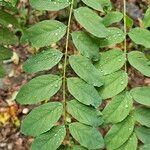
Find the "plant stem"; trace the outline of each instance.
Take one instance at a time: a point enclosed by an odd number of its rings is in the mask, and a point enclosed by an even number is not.
[[[127,32],[126,23],[126,0],[123,0],[123,5],[124,9],[123,7],[124,19],[124,31],[125,35],[124,46],[124,53],[127,54],[127,43],[126,36]],[[125,62],[125,71],[127,71],[127,64]]]
[[[66,110],[66,74],[67,64],[68,50],[69,41],[70,29],[71,19],[73,10],[74,0],[72,0],[71,3],[70,11],[69,16],[67,28],[66,43],[65,49],[65,53],[64,56],[65,54],[63,69],[63,98],[64,112],[64,122],[66,125],[66,113],[67,115]]]

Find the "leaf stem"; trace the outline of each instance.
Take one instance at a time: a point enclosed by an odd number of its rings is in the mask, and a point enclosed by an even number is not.
[[[71,21],[72,15],[73,10],[74,0],[72,0],[71,3],[70,11],[69,16],[67,28],[66,43],[65,49],[65,53],[64,56],[65,54],[63,69],[63,98],[64,112],[64,122],[66,125],[66,113],[67,115],[66,108],[66,76],[67,64],[68,50],[69,42],[70,28]]]
[[[127,32],[126,23],[126,0],[123,0],[123,7],[124,21],[124,31],[125,35],[124,46],[124,53],[127,54],[127,41],[126,36]],[[125,71],[127,71],[127,64],[125,62]]]

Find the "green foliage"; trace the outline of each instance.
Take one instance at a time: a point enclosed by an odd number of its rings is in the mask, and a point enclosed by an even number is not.
[[[31,42],[32,46],[37,48],[40,47],[48,46],[49,45],[57,42],[58,41],[65,35],[66,31],[66,26],[62,23],[55,20],[44,20],[46,21],[42,21],[34,25],[26,30],[22,38],[22,41]]]
[[[144,53],[137,51],[132,51],[134,52],[130,52],[128,55],[128,58],[129,62],[132,66],[138,70],[143,74],[146,76],[150,77],[150,64],[149,60],[145,57]]]
[[[16,44],[18,41],[16,36],[6,28],[0,28],[0,45],[7,45]]]
[[[104,147],[104,141],[101,134],[100,134],[96,128],[92,127],[76,122],[77,123],[72,123],[69,125],[69,129],[70,131],[72,136],[83,146],[89,149],[99,149]]]
[[[138,139],[140,139],[140,141],[141,141],[145,144],[149,144],[150,142],[150,129],[145,127],[137,127],[135,131],[137,135]]]
[[[97,37],[102,38],[107,36],[108,34],[107,28],[106,28],[102,22],[102,18],[95,13],[95,12],[90,9],[86,7],[81,7],[77,9],[76,9],[74,13],[76,20],[90,33]],[[93,29],[93,24],[95,25]]]
[[[120,71],[118,71],[108,75],[102,76],[101,75],[101,79],[104,84],[102,87],[98,88],[98,91],[104,100],[105,99],[110,98],[115,96],[121,92],[125,89],[128,83],[128,76],[126,72],[122,70]]]
[[[107,34],[106,38],[101,38],[99,41],[100,48],[101,47],[112,46],[118,43],[120,43],[125,39],[125,35],[124,35],[123,31],[118,28],[114,27],[110,27],[109,29],[108,27],[108,36]]]
[[[78,78],[68,78],[67,81],[68,89],[69,91],[77,100],[86,105],[91,105],[97,108],[101,103],[102,100],[95,88],[91,85],[88,84],[82,80]]]
[[[138,141],[135,133],[133,133],[127,141],[120,147],[115,150],[128,150],[132,149],[133,150],[137,150],[137,147]]]
[[[110,74],[116,71],[117,71],[122,68],[125,63],[126,59],[125,53],[122,53],[124,52],[118,49],[112,49],[114,50],[110,50],[105,52],[100,53],[100,60],[95,63],[96,68],[100,71],[102,75],[105,75]],[[115,66],[113,65],[116,64]]]
[[[104,109],[102,113],[103,113],[104,122],[107,123],[117,123],[123,121],[129,114],[132,108],[132,104],[133,104],[132,98],[129,93],[130,92],[123,92],[113,98],[110,102]]]
[[[150,16],[150,7],[149,7],[146,12],[143,20],[144,26],[145,28],[150,27],[150,18],[149,20]]]
[[[123,17],[122,13],[121,13],[117,11],[113,11],[109,13],[103,18],[102,23],[106,26],[110,26],[112,24],[117,23],[121,21]]]
[[[149,101],[150,95],[150,87],[136,87],[138,88],[134,88],[131,90],[131,94],[134,100],[139,103],[145,105],[150,106],[150,99]]]
[[[72,35],[73,42],[76,47],[82,55],[94,61],[95,61],[99,60],[100,56],[99,58],[99,49],[98,40],[92,37],[88,34],[84,32],[80,31],[76,31],[78,32],[73,32]]]
[[[50,69],[56,65],[57,64],[58,64],[61,59],[63,55],[59,50],[53,49],[48,49],[46,50],[45,50],[31,58],[26,61],[23,67],[24,71],[28,72],[29,73],[34,73],[40,71],[42,71]]]
[[[82,0],[85,4],[94,9],[100,11],[104,12],[106,8],[107,9],[111,9],[111,4],[109,0],[91,0],[93,1],[89,0]]]
[[[150,41],[149,43],[150,39],[150,32],[146,29],[141,28],[137,27],[132,29],[130,29],[132,30],[128,33],[133,42],[135,42],[137,44],[142,45],[147,48],[150,48]]]
[[[56,150],[61,144],[65,137],[66,133],[66,129],[64,125],[59,125],[61,126],[56,126],[54,127],[50,130],[42,134],[36,138],[32,145],[31,150],[46,150],[50,148],[52,150]]]
[[[134,125],[135,122],[133,117],[132,116],[128,116],[126,119],[119,123],[113,125],[106,135],[105,138],[106,148],[109,150],[109,149],[113,150],[118,148],[124,144],[129,138],[132,133],[133,133]]]
[[[73,55],[69,57],[69,62],[72,68],[79,77],[80,77],[88,83],[94,86],[95,86],[99,87],[103,85],[103,82],[101,80],[100,73],[95,67],[89,59],[83,56],[82,56]],[[90,71],[90,75],[89,73]]]
[[[69,0],[45,0],[45,1],[41,3],[41,0],[35,0],[37,1],[33,0],[30,0],[30,3],[32,7],[38,10],[46,10],[53,11],[57,11],[66,7],[69,6],[70,2],[69,4]]]
[[[21,88],[19,93],[18,94],[16,99],[19,103],[24,104],[34,104],[45,100],[49,100],[49,98],[56,94],[60,88],[62,83],[62,81],[60,77],[55,75],[44,75],[37,77],[33,79],[26,84]]]
[[[150,128],[150,104],[149,100],[150,94],[150,88],[147,86],[131,88],[128,84],[128,77],[130,80],[132,72],[128,75],[128,68],[129,64],[145,76],[150,77],[150,62],[140,50],[144,48],[150,48],[150,31],[147,29],[150,25],[149,19],[150,13],[149,7],[141,23],[142,27],[132,28],[134,21],[125,14],[127,12],[111,11],[112,7],[110,0],[83,0],[79,2],[74,0],[45,0],[41,2],[40,0],[28,0],[32,8],[26,19],[30,19],[30,13],[39,13],[42,14],[29,28],[27,20],[25,26],[20,23],[22,18],[15,18],[20,15],[17,9],[18,0],[8,1],[2,0],[0,4],[3,8],[0,12],[0,77],[4,76],[4,70],[2,66],[3,60],[11,59],[12,53],[9,47],[19,44],[18,38],[15,34],[16,31],[22,31],[21,42],[31,45],[31,47],[36,49],[38,53],[28,59],[23,66],[23,70],[28,73],[36,73],[33,79],[32,79],[21,88],[16,98],[17,102],[24,105],[29,104],[38,104],[38,107],[33,109],[25,118],[22,122],[21,129],[22,133],[26,135],[34,136],[35,138],[30,150],[83,150],[90,149],[125,150],[148,150],[150,146],[149,136]],[[61,16],[55,17],[54,15],[55,20],[44,20],[50,18],[43,15],[50,11],[56,11],[65,9],[65,19]],[[58,74],[50,74],[49,71],[58,64],[60,64]],[[59,102],[50,102],[58,91],[60,92]],[[77,28],[71,27],[73,21],[75,25],[75,19],[80,31],[72,31]],[[77,53],[69,44],[72,35],[72,41],[77,50]],[[131,47],[138,43],[138,51],[132,51],[133,47]],[[128,45],[127,34],[134,45]],[[124,27],[121,26],[122,19],[124,19]],[[69,65],[73,69],[68,71]],[[68,16],[68,25],[65,21]],[[139,139],[144,145],[138,143]],[[55,49],[55,45],[60,48]],[[70,6],[70,9],[66,8]]]
[[[22,133],[24,133],[26,135],[30,135],[35,136],[40,135],[40,134],[45,132],[51,129],[58,120],[62,114],[63,111],[63,107],[61,103],[57,102],[51,102],[38,107],[38,108],[33,109],[30,113],[23,121],[21,128]]]
[[[150,127],[150,118],[149,120],[150,116],[150,109],[148,108],[140,107],[142,108],[136,108],[134,113],[136,121],[140,123],[142,125],[146,125],[144,126]]]
[[[96,109],[95,109],[92,107],[86,106],[81,103],[80,103],[76,100],[72,100],[68,102],[67,105],[67,110],[74,118],[80,122],[88,125],[95,126],[95,127],[100,126],[103,122],[102,117],[102,113]]]

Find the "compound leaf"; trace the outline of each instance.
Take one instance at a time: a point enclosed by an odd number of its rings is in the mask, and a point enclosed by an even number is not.
[[[94,86],[88,84],[82,80],[78,78],[68,78],[67,81],[68,89],[69,91],[77,100],[86,105],[91,105],[97,108],[101,103],[102,100],[100,96],[99,95],[99,94],[94,87]]]
[[[126,72],[122,70],[115,72],[109,75],[103,76],[101,76],[101,79],[104,84],[102,87],[98,88],[98,91],[102,98],[105,99],[110,98],[114,96],[115,96],[121,92],[125,89],[128,83],[128,76]]]
[[[49,100],[50,98],[51,97],[57,93],[60,88],[62,84],[62,78],[56,75],[43,75],[38,77],[37,77],[33,79],[23,86],[19,92],[16,98],[18,103],[25,104],[34,104],[40,102],[44,100]]]
[[[110,102],[111,103],[107,104],[102,113],[103,113],[103,118],[105,123],[117,123],[123,121],[129,114],[132,108],[132,104],[133,104],[132,98],[129,93],[130,92],[123,92],[113,98]]]
[[[102,117],[102,113],[96,109],[93,108],[82,104],[76,100],[72,100],[68,102],[67,105],[67,109],[70,114],[77,120],[82,123],[93,126],[97,127],[98,126],[102,124],[103,122]]]
[[[36,136],[48,131],[49,130],[51,129],[58,120],[60,117],[63,111],[63,107],[61,103],[57,102],[50,102],[52,103],[43,104],[43,105],[36,108],[31,111],[23,121],[21,128],[22,133],[26,135],[29,135]]]
[[[49,150],[47,149],[55,150],[60,146],[64,139],[66,134],[66,129],[64,125],[59,125],[61,126],[56,126],[54,127],[50,130],[48,132],[44,133],[37,137],[36,138],[31,147],[31,150]]]
[[[95,63],[96,68],[100,71],[102,75],[105,75],[110,74],[116,71],[117,71],[122,68],[125,63],[126,59],[125,53],[122,51],[118,49],[112,49],[114,50],[110,50],[105,52],[100,53],[100,59],[99,61]]]
[[[62,23],[58,21],[54,20],[46,20],[42,21],[32,26],[26,30],[22,38],[23,43],[24,42],[26,41],[31,42],[32,46],[37,48],[51,45],[52,44],[57,42],[58,41],[65,35],[66,31],[66,25],[65,25]]]
[[[45,0],[41,2],[41,0],[35,0],[37,1],[33,0],[30,0],[30,3],[32,7],[38,10],[43,10],[52,11],[56,11],[66,8],[64,7],[68,7],[70,4],[68,0]]]
[[[150,61],[145,57],[144,53],[137,51],[133,51],[129,53],[128,56],[129,63],[135,68],[139,71],[146,76],[150,77]]]
[[[150,106],[150,87],[135,87],[137,88],[133,88],[131,91],[131,94],[134,100],[139,103],[145,105]]]
[[[126,119],[121,122],[117,124],[114,124],[108,132],[105,137],[105,141],[106,147],[108,150],[113,150],[118,148],[124,144],[129,138],[132,133],[134,128],[134,124],[135,122],[133,117],[132,116],[128,116]]]
[[[79,77],[80,77],[88,83],[93,85],[99,87],[103,85],[102,81],[101,83],[100,73],[91,62],[89,59],[83,56],[81,56],[73,55],[69,57],[69,62],[72,68]]]
[[[79,8],[74,11],[74,15],[77,21],[89,32],[95,36],[100,38],[105,37],[109,34],[108,33],[107,28],[103,25],[102,20],[103,19],[99,17],[101,16],[98,16],[95,12],[90,9],[86,7],[81,7]]]
[[[29,73],[34,73],[40,71],[42,71],[50,69],[56,65],[61,59],[63,55],[62,52],[58,51],[60,50],[52,49],[49,49],[45,50],[29,59],[26,61],[23,67],[23,70]]]
[[[78,50],[79,50],[82,55],[86,57],[95,61],[99,60],[100,56],[99,58],[99,46],[96,40],[97,39],[95,39],[88,34],[84,32],[80,31],[75,31],[77,32],[73,32],[72,35],[73,42]]]
[[[71,134],[75,140],[76,139],[80,144],[80,145],[85,147],[89,149],[99,149],[104,147],[104,141],[102,136],[98,130],[96,128],[92,127],[76,122],[77,123],[72,123],[69,125],[69,129],[71,133]]]
[[[143,28],[136,27],[136,28],[131,29],[129,33],[128,33],[130,38],[133,39],[131,40],[137,44],[142,45],[147,48],[150,48],[150,41],[149,43],[150,39],[150,32],[147,30]]]

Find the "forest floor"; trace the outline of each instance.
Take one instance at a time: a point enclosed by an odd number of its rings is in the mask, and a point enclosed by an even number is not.
[[[34,53],[34,49],[30,49],[28,45],[19,45],[17,46],[13,46],[12,49],[14,53],[14,56],[12,62],[6,62],[5,67],[7,71],[7,75],[4,79],[0,79],[0,150],[28,150],[34,138],[25,136],[20,133],[20,125],[21,121],[30,111],[34,106],[29,105],[31,106],[25,105],[27,106],[21,106],[17,103],[15,102],[15,98],[20,87],[32,78],[35,75],[30,75],[23,72],[22,67],[22,65],[27,58],[33,53]],[[146,0],[130,0],[127,5],[127,7],[128,15],[136,22],[143,17],[143,15],[148,4],[147,4]],[[146,78],[137,71],[132,68],[128,67],[129,79],[129,87],[134,87],[142,85],[150,85],[150,79]],[[51,12],[47,13],[43,16],[38,15],[37,17],[37,14],[32,14],[32,17],[28,19],[28,24],[32,24],[36,21],[40,20],[42,18],[47,19],[51,18],[56,19],[61,19],[58,17],[60,13],[64,13],[63,15],[64,19],[66,14],[62,11],[60,12]],[[112,1],[114,5],[117,9],[121,9],[122,4],[122,0],[112,0]],[[72,30],[76,30],[81,27],[74,21],[72,21]],[[27,5],[29,5],[27,1],[22,1],[20,5],[24,6],[27,9],[32,9]],[[61,72],[61,63],[60,66],[55,67],[52,71],[54,73],[57,71]],[[68,46],[72,53],[74,53],[75,49],[72,43]],[[59,93],[52,99],[57,101],[62,97]],[[61,44],[60,42],[57,46],[56,44],[55,47],[60,47],[59,44],[62,45],[61,48],[63,50],[64,42],[65,39],[62,39]],[[27,10],[30,11],[32,10]]]

